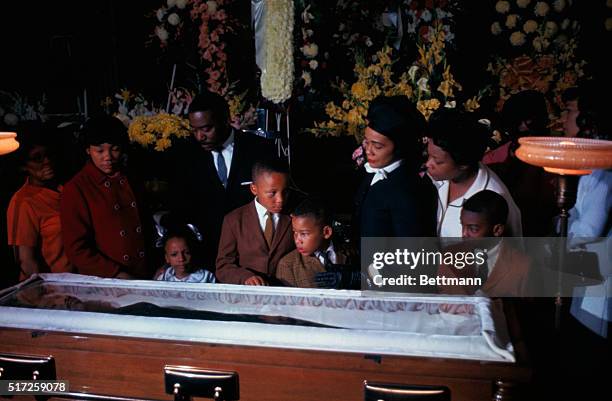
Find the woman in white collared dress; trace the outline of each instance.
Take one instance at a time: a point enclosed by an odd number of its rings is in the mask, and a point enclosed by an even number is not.
[[[452,109],[443,108],[437,111],[431,116],[428,125],[428,159],[426,165],[428,175],[432,180],[437,189],[438,194],[437,217],[437,233],[439,237],[462,237],[462,230],[460,216],[464,201],[482,190],[490,190],[502,195],[508,204],[509,210],[507,225],[507,236],[522,236],[521,214],[505,185],[493,171],[480,162],[486,149],[486,139],[488,134],[486,128],[477,122],[468,114]]]

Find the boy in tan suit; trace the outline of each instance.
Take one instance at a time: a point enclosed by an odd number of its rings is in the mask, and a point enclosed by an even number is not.
[[[216,264],[216,276],[221,283],[255,285],[271,285],[276,283],[275,275],[276,268],[280,259],[294,248],[291,232],[291,224],[290,217],[282,213],[287,199],[289,175],[286,165],[277,159],[263,162],[256,162],[252,170],[252,181],[250,188],[255,197],[254,201],[227,214],[224,218]]]
[[[276,270],[276,277],[286,286],[309,288],[323,287],[334,288],[349,286],[352,272],[340,270],[336,267],[348,265],[349,259],[348,251],[334,247],[332,240],[333,230],[330,216],[321,204],[310,199],[306,199],[300,203],[291,216],[293,233],[296,249],[282,258]]]

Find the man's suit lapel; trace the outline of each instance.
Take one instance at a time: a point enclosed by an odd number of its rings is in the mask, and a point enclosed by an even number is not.
[[[513,282],[509,276],[512,270],[513,263],[511,251],[510,247],[504,245],[503,240],[502,240],[498,257],[494,266],[489,266],[489,269],[493,269],[482,289],[486,292],[489,292],[501,283],[506,282]]]
[[[243,142],[238,131],[234,130],[234,138],[232,159],[228,179],[228,188],[231,186],[240,186],[241,182],[236,181],[240,179],[239,175],[241,166],[243,162],[244,155],[244,151],[245,150],[241,149]]]

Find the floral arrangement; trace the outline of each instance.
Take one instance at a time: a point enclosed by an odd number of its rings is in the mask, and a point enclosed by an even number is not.
[[[400,74],[398,79],[394,79],[393,62],[392,58],[393,48],[386,46],[376,54],[376,61],[368,66],[363,60],[358,60],[354,68],[357,79],[351,86],[343,81],[339,87],[344,99],[340,106],[333,102],[327,103],[326,110],[329,120],[324,122],[315,123],[315,127],[306,131],[319,135],[353,135],[357,142],[361,142],[366,124],[366,116],[370,101],[380,95],[390,96],[405,95],[415,103],[418,110],[428,119],[432,112],[441,107],[456,107],[455,94],[461,90],[461,86],[454,78],[446,61],[445,50],[445,31],[437,24],[432,41],[418,44],[418,59],[405,71]],[[467,110],[472,111],[479,107],[477,97],[466,102],[464,106]]]
[[[188,60],[192,54],[199,54],[199,58],[195,62],[205,75],[207,90],[222,94],[226,92],[228,87],[226,41],[228,34],[234,33],[239,25],[237,20],[228,16],[226,9],[234,0],[167,0],[166,4],[155,10],[156,25],[151,36],[153,42],[158,42],[160,47],[167,51],[183,51],[178,58]]]
[[[154,144],[154,150],[159,151],[163,151],[172,146],[172,138],[181,138],[190,136],[190,127],[187,120],[176,115],[171,114],[159,113],[161,114],[136,116],[131,123],[128,130],[129,139],[133,142],[137,143],[146,148]]]
[[[293,39],[294,13],[293,0],[277,0],[266,3],[264,41],[266,45],[266,51],[264,65],[262,69],[261,82],[262,96],[275,103],[281,103],[291,98],[293,85]]]
[[[327,68],[327,62],[321,60],[315,32],[317,27],[315,18],[313,14],[313,7],[317,5],[302,0],[300,13],[301,23],[301,35],[297,34],[301,40],[298,43],[298,50],[295,54],[296,61],[302,72],[297,77],[301,82],[301,86],[307,92],[316,92],[313,86],[313,77],[321,70]]]
[[[155,11],[155,17],[157,21],[152,38],[158,39],[160,47],[167,47],[168,44],[178,40],[185,28],[185,22],[188,21],[189,11],[187,8],[188,0],[167,0],[165,5],[162,6]]]
[[[440,25],[445,34],[444,39],[447,45],[454,45],[454,19],[455,14],[459,9],[459,5],[457,1],[441,0],[406,0],[401,4],[403,15],[407,22],[406,31],[412,40],[429,41],[433,41],[435,30],[435,26]]]
[[[131,91],[127,88],[123,88],[116,93],[115,93],[113,97],[106,96],[101,102],[101,104],[107,114],[111,114],[123,122],[127,128],[136,116],[156,114],[159,110],[154,109],[152,105],[145,98],[142,94]]]
[[[488,70],[496,80],[494,86],[499,88],[497,107],[501,108],[508,97],[523,90],[533,89],[542,92],[548,99],[551,118],[554,122],[562,107],[561,94],[566,88],[577,85],[578,81],[585,77],[585,61],[577,58],[575,51],[577,47],[580,28],[578,22],[571,19],[573,2],[569,0],[539,1],[531,0],[518,0],[512,1],[500,0],[495,3],[496,19],[491,26],[491,32],[497,39],[497,44],[504,54],[510,54],[509,58],[497,57],[489,64]]]
[[[248,102],[247,97],[248,91],[245,91],[240,94],[235,96],[228,96],[227,102],[228,102],[230,116],[231,122],[231,126],[237,129],[246,129],[252,126],[256,123],[256,109],[252,104]]]
[[[17,126],[20,121],[45,121],[46,119],[45,110],[47,101],[44,93],[41,98],[36,100],[32,103],[28,98],[17,93],[11,93],[3,91],[0,91],[0,113],[1,123],[11,127]]]

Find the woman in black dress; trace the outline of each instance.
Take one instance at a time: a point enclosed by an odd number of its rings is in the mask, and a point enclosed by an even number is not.
[[[435,236],[435,194],[433,186],[418,174],[423,161],[421,140],[425,127],[425,119],[406,96],[384,97],[380,96],[370,103],[367,117],[368,123],[362,145],[367,159],[365,166],[366,173],[356,197],[356,223],[359,227],[357,231],[360,237],[410,237]]]

